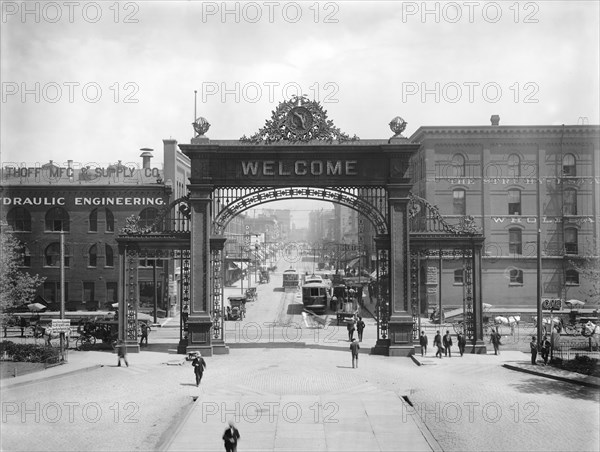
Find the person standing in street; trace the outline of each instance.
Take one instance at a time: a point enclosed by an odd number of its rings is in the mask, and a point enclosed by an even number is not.
[[[532,341],[530,342],[531,358],[531,363],[532,365],[536,365],[537,356],[538,350],[538,345],[535,336],[532,336]]]
[[[125,363],[128,368],[127,354],[127,350],[126,345],[122,340],[119,340],[116,347],[117,348],[118,360],[118,365],[116,366],[120,367],[121,365],[121,361],[122,359]]]
[[[353,316],[352,318],[347,321],[347,326],[349,341],[352,342],[355,329],[355,320]]]
[[[224,442],[225,452],[237,452],[237,445],[239,438],[240,440],[240,435],[238,430],[234,425],[233,421],[229,421],[229,426],[225,431],[222,437]]]
[[[442,338],[440,334],[440,332],[438,329],[434,338],[434,347],[437,347],[436,356],[435,354],[436,358],[439,355],[440,360],[442,357],[443,349],[442,342]]]
[[[457,336],[457,341],[459,349],[460,355],[462,357],[464,353],[466,344],[466,338],[464,334],[460,333],[458,333]]]
[[[194,358],[192,362],[192,366],[194,367],[194,371],[196,380],[196,386],[198,387],[201,381],[203,374],[204,371],[206,367],[206,363],[202,356],[200,352],[196,352]]]
[[[358,320],[356,325],[358,336],[359,342],[362,342],[363,333],[365,326],[365,324],[360,315],[358,318]]]
[[[421,333],[419,340],[419,341],[421,348],[421,353],[422,357],[426,355],[427,351],[428,339],[426,335],[424,329]]]
[[[500,339],[501,337],[499,331],[494,331],[496,330],[492,329],[491,334],[490,341],[492,344],[494,348],[495,355],[497,355],[500,353],[499,348],[500,344],[501,346]]]
[[[541,356],[544,362],[544,365],[547,365],[551,347],[551,343],[548,339],[547,335],[545,335],[542,340],[540,346],[540,348]]]
[[[447,330],[446,333],[443,338],[443,343],[445,356],[451,357],[451,347],[453,344],[449,330]]]
[[[142,322],[140,326],[141,332],[140,347],[141,345],[142,347],[144,340],[147,347],[148,343],[148,333],[151,328],[148,326],[146,322]]]
[[[352,356],[352,367],[354,368],[358,368],[358,352],[360,348],[359,344],[357,343],[355,339],[352,339],[352,343],[350,344],[350,348]]]

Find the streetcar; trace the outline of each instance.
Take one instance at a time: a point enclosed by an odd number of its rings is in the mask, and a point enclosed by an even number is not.
[[[283,289],[296,289],[299,284],[299,274],[297,270],[291,268],[283,271]]]
[[[329,285],[324,282],[308,282],[302,286],[302,299],[305,309],[313,311],[325,312],[331,297]]]

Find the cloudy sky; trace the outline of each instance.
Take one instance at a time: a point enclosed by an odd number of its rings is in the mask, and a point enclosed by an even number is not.
[[[173,138],[184,144],[193,136],[194,90],[198,91],[197,112],[213,125],[207,134],[212,139],[234,139],[257,132],[279,101],[298,93],[320,101],[338,127],[362,138],[389,138],[388,122],[398,114],[408,122],[405,136],[426,125],[488,125],[491,114],[499,114],[503,125],[576,124],[584,117],[591,124],[599,124],[599,5],[598,1],[502,2],[269,2],[243,3],[199,2],[83,2],[71,7],[63,2],[29,3],[25,12],[21,2],[3,2],[1,29],[1,142],[3,164],[22,162],[92,162],[139,161],[139,149],[146,146],[161,151],[163,138]]]

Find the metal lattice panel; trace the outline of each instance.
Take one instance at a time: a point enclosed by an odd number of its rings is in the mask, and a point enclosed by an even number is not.
[[[222,264],[222,250],[211,250],[212,283],[213,281],[212,292],[213,305],[212,308],[211,315],[213,327],[213,339],[223,339],[223,287]]]

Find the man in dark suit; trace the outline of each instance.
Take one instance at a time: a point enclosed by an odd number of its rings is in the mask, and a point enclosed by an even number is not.
[[[466,345],[466,339],[465,334],[461,333],[458,333],[457,335],[457,339],[460,355],[462,357],[464,353]]]
[[[196,386],[198,387],[201,381],[203,375],[203,371],[204,371],[206,367],[206,363],[204,359],[202,357],[200,352],[196,352],[195,357],[192,362],[192,366],[194,367],[194,371],[196,379]]]
[[[360,348],[360,347],[358,343],[353,337],[351,345],[350,343],[350,348],[352,356],[352,367],[354,368],[358,368],[358,352]]]
[[[436,358],[439,355],[440,360],[442,357],[443,348],[442,343],[442,338],[439,330],[437,330],[434,339],[434,346],[437,347],[436,356],[435,354]]]
[[[229,421],[229,427],[225,431],[222,438],[223,439],[226,452],[236,452],[237,448],[237,443],[240,437],[239,431],[235,427],[233,421]]]
[[[445,355],[451,357],[451,347],[453,344],[449,330],[447,330],[446,333],[443,338],[443,343]]]

